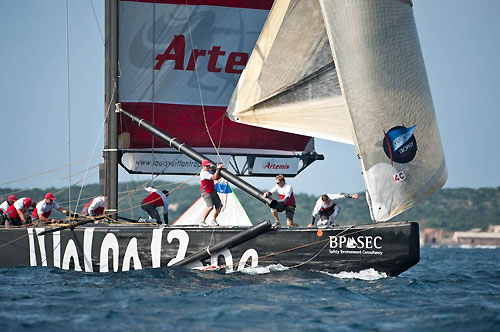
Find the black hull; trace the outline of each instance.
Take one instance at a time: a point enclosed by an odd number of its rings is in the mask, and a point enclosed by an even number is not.
[[[241,228],[165,227],[133,225],[98,225],[90,224],[71,230],[64,230],[39,236],[34,236],[45,228],[18,228],[0,229],[0,267],[21,266],[54,266],[66,269],[90,272],[126,271],[131,269],[164,267],[172,265],[190,255],[229,238],[242,231]],[[287,267],[296,267],[334,273],[345,271],[357,272],[371,268],[395,277],[419,262],[419,228],[416,222],[399,222],[378,224],[334,227],[330,229],[304,228],[291,228],[273,229],[246,242],[218,253],[210,253],[212,258],[194,262],[190,267],[226,266],[226,270],[235,271],[246,265],[263,265],[280,264]]]

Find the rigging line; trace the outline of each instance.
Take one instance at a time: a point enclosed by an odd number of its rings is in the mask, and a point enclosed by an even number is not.
[[[47,182],[45,183],[39,184],[35,187],[33,187],[16,191],[14,192],[9,193],[11,194],[15,194],[23,192],[32,190],[40,188],[38,187],[41,186],[45,186],[52,183],[67,179],[67,177],[63,177],[63,178],[58,179],[54,181]],[[81,182],[82,180],[79,181],[74,184]],[[93,175],[97,174],[95,173],[91,174]],[[78,174],[80,174],[79,172]]]
[[[217,150],[220,150],[224,128],[224,121],[226,117],[226,116],[225,112],[222,117],[221,129],[219,139]]]
[[[76,202],[78,202],[78,199],[72,199],[69,201],[65,201],[59,202],[62,204]],[[56,192],[55,191],[55,195],[59,195],[58,194],[63,192],[67,189],[64,188],[60,190]],[[85,178],[82,179],[72,184],[72,186],[73,186],[85,180]],[[95,173],[91,173],[88,177],[94,176],[95,175],[99,173],[97,172],[93,172]],[[85,199],[86,199],[86,197],[82,198]],[[92,197],[87,197],[90,198]]]
[[[185,181],[179,182],[175,182],[164,184],[157,186],[154,187],[158,189],[160,188],[167,187],[168,187],[172,185],[176,185],[177,186],[173,189],[169,190],[169,192],[173,192],[177,190],[181,187],[184,187],[184,184],[189,181],[190,181],[192,177],[191,178]],[[140,191],[138,189],[144,188],[139,185],[134,188],[135,189],[124,191],[119,192],[119,194],[127,194],[136,192]],[[190,186],[185,186],[188,187],[193,187],[198,185],[188,185]]]
[[[276,256],[280,254],[288,252],[307,247],[313,245],[328,241],[330,241],[329,237],[328,239],[321,240],[301,245],[287,249],[277,252],[271,253],[267,255],[260,257],[259,260],[265,260],[265,258],[270,258],[268,257]],[[376,228],[377,228],[377,226],[373,226],[365,229],[361,229],[344,235],[339,236],[344,237],[359,233]],[[356,225],[351,225],[345,230],[339,233],[340,234],[341,234],[347,230],[355,226]]]
[[[161,175],[168,167],[170,167],[167,163],[166,165],[159,173],[155,175],[152,172],[152,179],[144,182],[143,185],[145,185],[151,182],[153,185],[154,183],[154,179],[155,179]],[[184,182],[184,183],[191,180],[193,178],[198,175],[199,175],[199,171],[198,173],[194,175],[190,178]],[[132,192],[136,192],[143,188],[138,187]],[[180,153],[173,161],[174,162],[179,158],[181,157]],[[123,200],[124,198],[120,199]],[[176,187],[175,189],[177,189]],[[121,114],[120,115],[121,117]],[[154,137],[153,138],[154,140]]]
[[[152,62],[154,65],[155,57],[155,48],[156,44],[155,35],[156,26],[155,22],[156,18],[156,0],[153,0],[153,17],[152,46]],[[152,123],[154,127],[155,121],[155,70],[153,65],[151,69],[152,71]],[[151,154],[151,161],[152,159],[151,167],[151,176],[152,174],[151,182],[153,186],[155,177],[153,177],[154,165],[154,135],[151,135],[151,147],[152,145]]]
[[[329,244],[329,242],[327,241],[321,250],[310,258],[303,262],[293,266],[287,267],[290,269],[299,267],[306,264],[316,258]],[[353,227],[354,226],[351,226],[345,229],[341,232],[334,236],[341,236],[341,234],[345,232],[349,229]]]
[[[93,2],[93,0],[89,0],[94,16],[96,23],[97,26],[99,31],[99,34],[101,38],[102,44],[105,45],[105,43],[101,28],[96,14],[95,8]]]
[[[18,182],[25,180],[42,175],[46,174],[51,173],[58,170],[63,169],[69,166],[71,166],[67,164],[63,166],[57,167],[49,170],[22,178],[20,178],[10,181],[2,183],[0,183],[0,186],[2,186],[13,183]],[[98,158],[98,156],[94,157],[90,156],[90,157],[73,163],[72,165],[76,165],[83,162],[97,158]]]
[[[107,120],[109,116],[111,105],[110,101],[113,100],[117,88],[115,83],[113,89],[109,102],[108,100],[108,106],[106,110],[105,117],[104,121],[102,123],[101,128],[94,145],[91,156],[94,156],[97,146],[97,145],[102,134]],[[78,195],[77,202],[75,206],[75,210],[79,209],[78,208],[78,205],[80,201],[81,196],[85,182],[83,181]],[[87,166],[87,171],[88,171],[90,164],[90,160]],[[87,176],[86,172],[85,175],[84,180]]]
[[[121,120],[121,113],[119,113],[119,117],[120,133],[123,133],[123,124]],[[121,140],[121,145],[122,147],[125,146],[124,143],[124,139],[123,135],[119,135],[119,139]],[[126,181],[126,187],[127,191],[125,192],[129,192],[129,181]],[[131,208],[132,204],[132,200],[130,195],[129,197],[129,205]],[[134,210],[132,210],[131,213],[131,217],[133,220],[134,216]],[[128,180],[128,172],[126,172],[126,177]],[[118,202],[120,201],[118,198]]]
[[[216,152],[218,160],[219,158],[220,160],[220,155],[211,135],[207,122],[204,105],[203,96],[201,88],[199,73],[197,66],[195,65],[194,67],[196,75],[199,95],[200,96],[200,100],[204,122],[207,134]],[[187,21],[188,23],[188,29],[190,37],[190,41],[192,50],[194,50],[194,46],[193,41],[191,25],[190,20],[190,15],[188,7],[188,0],[186,0],[185,4]]]
[[[66,46],[67,68],[67,76],[66,74],[67,82],[67,99],[68,121],[68,164],[71,165],[71,113],[70,90],[70,63],[69,46],[70,48],[69,41],[69,0],[66,0]],[[71,200],[71,166],[69,166],[68,169],[69,178],[68,189],[68,200]],[[70,205],[68,209],[71,209]]]
[[[132,196],[129,195],[128,199],[129,203],[129,206],[132,207]],[[126,181],[126,188],[128,192],[129,190],[129,184],[128,182],[130,181]],[[131,213],[131,217],[133,220],[134,216],[134,210],[132,210]],[[126,173],[126,178],[128,178],[128,173]]]
[[[27,236],[28,236],[27,231],[25,234],[8,242],[6,242],[0,245],[0,249],[1,248],[8,245],[13,243]],[[20,248],[24,248],[26,247],[17,246]],[[4,241],[1,237],[0,240],[0,241]]]
[[[131,206],[130,208],[119,210],[118,209],[117,214],[121,212],[123,213],[124,212],[132,210],[136,208],[138,208],[146,204],[148,203],[146,203],[135,206]],[[180,182],[179,185],[174,188],[175,189],[170,190],[170,192],[175,192],[176,190],[187,182],[191,180],[194,176],[198,176],[196,175],[193,176],[184,182]],[[128,197],[133,195],[133,193],[134,193],[140,189],[139,186],[138,188],[128,195],[119,199],[119,202],[127,198]]]
[[[131,206],[130,208],[117,211],[117,213],[122,212],[124,212],[138,208],[146,204],[148,203],[146,203],[135,206]],[[119,202],[131,196],[140,189],[143,189],[141,188],[137,188],[136,190],[130,193],[126,196],[121,198],[118,200]],[[190,181],[192,177],[191,178],[181,183],[176,187],[174,189],[170,190],[170,192],[174,192],[185,183],[188,181]],[[196,176],[195,174],[193,177]]]

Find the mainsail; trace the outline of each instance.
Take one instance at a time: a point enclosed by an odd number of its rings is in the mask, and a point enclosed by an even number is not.
[[[123,109],[150,122],[213,159],[218,159],[217,151],[225,164],[241,175],[274,175],[277,168],[290,176],[294,176],[319,156],[314,151],[314,138],[240,124],[228,120],[225,114],[232,92],[255,44],[274,0],[211,0],[207,1],[151,0],[121,0],[119,4],[118,49],[119,74],[118,83],[118,99]],[[177,153],[167,145],[138,128],[127,119],[120,119],[120,150],[124,152],[121,164],[129,171],[139,173],[194,174],[199,171],[199,164]]]
[[[447,172],[428,82],[413,15],[411,0],[276,0],[228,107],[228,113],[233,120],[252,125],[322,138],[355,145],[361,164],[372,220],[381,221],[390,219],[439,189],[446,182]]]

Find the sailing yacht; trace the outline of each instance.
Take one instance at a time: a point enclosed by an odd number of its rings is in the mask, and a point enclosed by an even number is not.
[[[360,162],[371,219],[364,225],[339,226],[327,229],[307,228],[272,228],[267,220],[254,226],[227,226],[212,228],[199,228],[190,226],[122,225],[115,223],[82,223],[66,228],[0,229],[0,265],[52,266],[89,272],[103,272],[179,265],[193,268],[224,267],[229,273],[250,266],[273,264],[332,272],[365,270],[371,268],[389,275],[398,275],[417,263],[420,257],[418,223],[388,221],[439,189],[447,179],[446,167],[410,0],[275,0],[212,0],[208,1],[146,0],[108,0],[106,6],[106,102],[107,138],[104,146],[107,202],[106,215],[113,221],[118,215],[118,164],[132,174],[196,174],[203,158],[229,165],[221,174],[225,179],[271,207],[279,207],[275,200],[262,198],[260,191],[239,177],[287,175],[292,178],[322,156],[314,150],[314,137],[354,145]]]

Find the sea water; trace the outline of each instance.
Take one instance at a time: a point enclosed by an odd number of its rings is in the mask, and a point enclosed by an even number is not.
[[[204,272],[177,267],[114,273],[85,273],[49,268],[14,267],[0,269],[0,331],[417,331],[500,331],[500,249],[484,248],[422,248],[420,263],[398,277],[389,277],[374,270],[352,273],[348,271],[336,274],[287,268],[282,266],[263,266],[230,274],[219,271]]]

